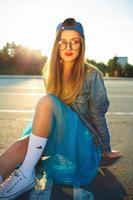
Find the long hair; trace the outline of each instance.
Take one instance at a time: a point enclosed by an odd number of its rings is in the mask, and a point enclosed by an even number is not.
[[[84,65],[85,61],[84,57],[85,51],[85,44],[84,40],[81,35],[80,37],[81,43],[80,51],[78,57],[75,62],[75,64],[71,73],[70,77],[70,81],[65,87],[65,93],[64,93],[62,77],[63,71],[63,67],[61,62],[60,61],[61,59],[59,54],[59,50],[58,43],[60,40],[62,31],[58,33],[57,32],[56,36],[52,51],[51,56],[49,61],[44,68],[43,73],[44,80],[45,82],[46,92],[50,94],[52,94],[58,97],[65,103],[69,105],[71,105],[74,101],[76,97],[79,93],[82,87],[83,82],[84,78]]]

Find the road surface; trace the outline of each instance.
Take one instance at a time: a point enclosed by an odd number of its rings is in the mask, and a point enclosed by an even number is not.
[[[112,148],[121,151],[123,155],[123,159],[118,165],[111,168],[110,171],[117,179],[121,183],[128,195],[127,199],[133,199],[133,146],[132,148],[133,140],[133,79],[104,79],[107,90],[108,95],[110,102],[110,106],[106,116],[111,137],[111,142]],[[45,92],[42,79],[38,77],[13,77],[0,76],[0,139],[0,153],[7,148],[10,143],[17,139],[24,128],[34,115],[35,108],[36,104],[41,96],[43,96]]]

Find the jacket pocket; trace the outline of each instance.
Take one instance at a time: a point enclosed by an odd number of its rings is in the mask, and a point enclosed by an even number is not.
[[[75,101],[78,103],[83,103],[87,102],[89,98],[89,94],[87,89],[85,89],[80,92],[82,93],[78,93],[80,94],[76,97]]]

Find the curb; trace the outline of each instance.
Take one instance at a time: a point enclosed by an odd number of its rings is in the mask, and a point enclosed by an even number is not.
[[[34,79],[38,78],[41,79],[39,78],[44,78],[40,75],[0,75],[0,78],[36,78]]]
[[[39,75],[0,75],[0,78],[31,78],[40,79],[44,77],[40,75]],[[133,80],[133,77],[103,77],[104,80]]]

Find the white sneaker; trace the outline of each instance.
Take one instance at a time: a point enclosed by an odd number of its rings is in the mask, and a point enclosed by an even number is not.
[[[11,200],[15,199],[23,193],[29,190],[35,186],[35,174],[34,174],[29,178],[25,177],[20,171],[15,169],[11,176],[0,185],[0,200]]]

